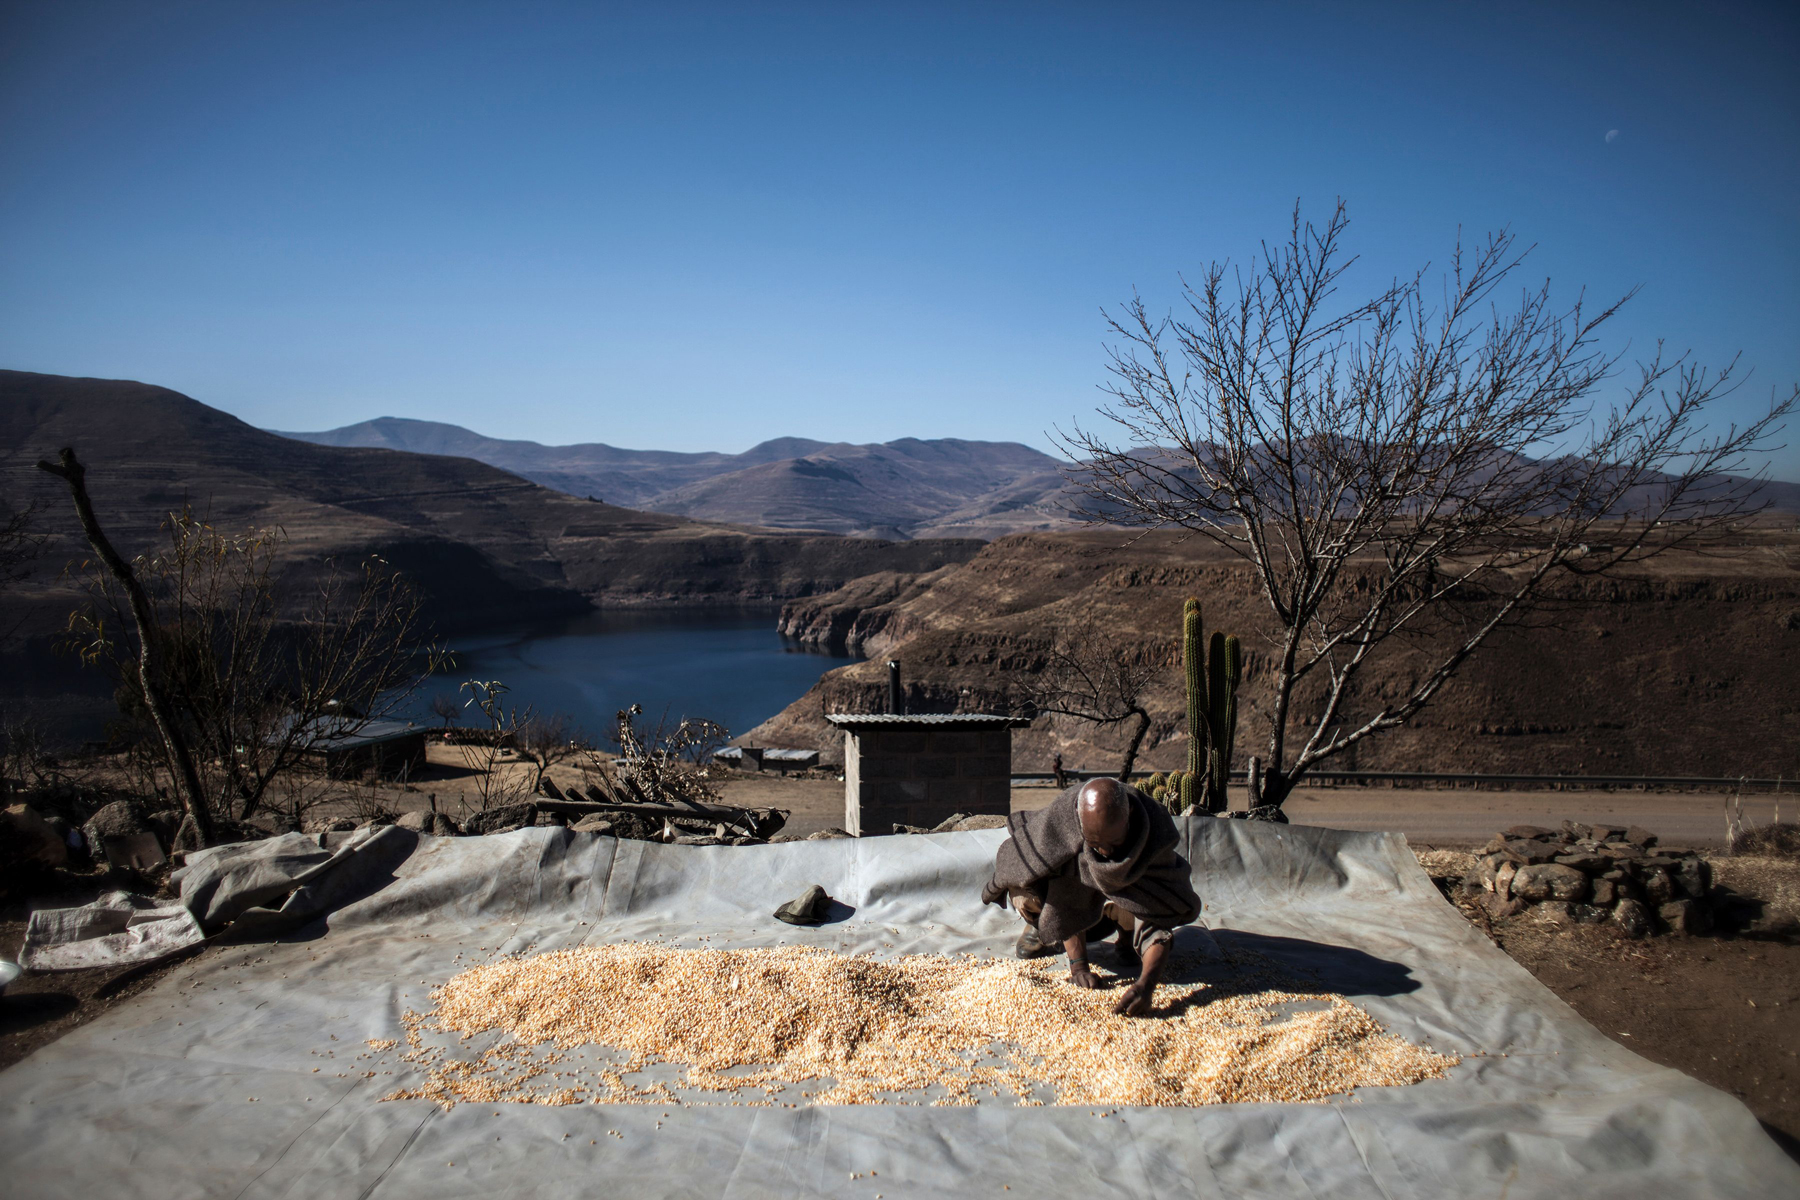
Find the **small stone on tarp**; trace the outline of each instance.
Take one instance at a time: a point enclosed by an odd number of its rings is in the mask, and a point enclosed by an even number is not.
[[[822,886],[814,884],[797,898],[779,907],[773,915],[786,923],[796,925],[817,925],[822,923],[831,899]]]

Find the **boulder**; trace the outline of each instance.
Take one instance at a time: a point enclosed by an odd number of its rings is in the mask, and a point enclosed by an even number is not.
[[[1567,854],[1558,856],[1553,860],[1559,864],[1565,865],[1588,874],[1601,874],[1611,868],[1612,860],[1600,855],[1580,854]]]
[[[1555,837],[1554,831],[1531,825],[1517,825],[1502,831],[1502,837],[1509,839],[1534,839]]]
[[[1000,814],[980,814],[968,817],[961,821],[954,827],[956,831],[966,831],[990,829],[1002,829],[1008,827],[1008,817]]]
[[[1673,874],[1674,881],[1687,897],[1696,900],[1704,900],[1711,888],[1711,869],[1709,863],[1695,855],[1683,857]]]
[[[831,827],[808,835],[805,840],[828,840],[844,838],[851,838],[851,834],[841,828]]]
[[[1659,908],[1674,901],[1678,898],[1679,891],[1668,871],[1661,869],[1650,869],[1643,874],[1642,885],[1645,902],[1655,908]]]
[[[1596,904],[1576,904],[1571,906],[1574,917],[1578,923],[1587,924],[1600,924],[1610,918],[1611,912],[1609,907]]]
[[[1511,882],[1511,894],[1527,901],[1563,903],[1586,900],[1589,894],[1589,882],[1585,874],[1568,866],[1555,863],[1545,863],[1520,867]]]
[[[953,814],[931,828],[930,832],[949,832],[955,830],[962,821],[968,819],[969,814],[958,812]]]
[[[1612,911],[1612,920],[1625,936],[1635,939],[1643,938],[1652,931],[1652,922],[1649,910],[1636,900],[1626,899],[1619,902]]]
[[[1494,894],[1502,899],[1512,898],[1512,884],[1520,868],[1510,861],[1500,867],[1495,873],[1492,885]]]
[[[1626,832],[1625,828],[1607,825],[1596,824],[1591,826],[1589,836],[1597,842],[1622,841]]]
[[[574,832],[613,836],[618,826],[606,816],[600,813],[591,813],[584,816],[571,827]]]
[[[1672,932],[1686,936],[1697,936],[1710,932],[1712,925],[1710,910],[1693,900],[1683,898],[1659,906],[1658,915]]]
[[[1647,849],[1656,845],[1658,840],[1656,835],[1640,827],[1630,825],[1625,832],[1624,840],[1634,845]]]
[[[1505,920],[1524,910],[1524,903],[1516,899],[1507,899],[1491,893],[1484,896],[1479,903],[1491,919],[1496,921]]]
[[[1636,860],[1644,857],[1644,850],[1640,847],[1623,842],[1609,841],[1600,846],[1599,853],[1611,859],[1618,860]]]
[[[1576,905],[1561,901],[1551,900],[1539,904],[1532,910],[1534,918],[1542,924],[1555,928],[1564,928],[1576,923]]]
[[[1553,862],[1562,851],[1562,846],[1532,839],[1509,840],[1501,853],[1508,859],[1518,865],[1532,865]]]
[[[1608,879],[1599,879],[1592,882],[1590,900],[1591,904],[1598,906],[1611,906],[1618,898],[1617,883]]]
[[[108,804],[96,812],[83,827],[83,835],[95,861],[142,869],[160,863],[168,849],[144,810],[133,801],[121,800]]]
[[[397,827],[435,836],[456,836],[460,831],[453,819],[442,813],[433,812],[429,810],[416,810],[404,813],[395,819],[394,823]]]
[[[59,867],[68,860],[68,845],[52,824],[26,804],[15,804],[0,811],[0,839],[17,858],[47,868]]]

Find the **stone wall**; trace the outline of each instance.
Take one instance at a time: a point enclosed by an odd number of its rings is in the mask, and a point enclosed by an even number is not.
[[[846,830],[856,836],[892,833],[896,825],[933,827],[951,815],[1006,814],[1010,811],[1011,729],[866,728],[845,731]]]

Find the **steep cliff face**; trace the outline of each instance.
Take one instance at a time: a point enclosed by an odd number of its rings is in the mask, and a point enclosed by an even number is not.
[[[1363,743],[1331,765],[1363,769],[1790,776],[1800,773],[1800,691],[1800,534],[1767,523],[1722,558],[1672,557],[1631,578],[1568,584],[1536,625],[1498,632],[1411,725]],[[1247,567],[1209,545],[1152,537],[1126,547],[1117,533],[1019,535],[992,544],[968,563],[923,576],[858,580],[837,592],[788,605],[783,628],[826,645],[839,637],[875,658],[901,660],[909,704],[917,711],[1021,711],[1020,679],[1042,669],[1055,633],[1104,627],[1164,665],[1143,697],[1153,720],[1142,759],[1147,768],[1177,767],[1187,756],[1177,639],[1182,599],[1200,597],[1207,628],[1237,633],[1247,649],[1236,765],[1267,751],[1272,622]],[[879,709],[885,701],[885,666],[872,660],[830,672],[802,699],[745,737],[754,744],[809,746],[834,759],[842,750],[823,713]],[[1129,731],[1058,717],[1040,719],[1014,741],[1017,769],[1043,769],[1058,750],[1070,767],[1115,767]],[[1346,717],[1365,716],[1412,687],[1455,631],[1446,626],[1385,647],[1361,678]],[[1302,688],[1295,711],[1303,720],[1323,710],[1319,688]]]

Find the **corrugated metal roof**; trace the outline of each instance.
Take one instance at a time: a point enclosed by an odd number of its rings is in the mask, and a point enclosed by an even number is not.
[[[863,727],[906,728],[935,728],[954,727],[977,728],[1010,728],[1027,726],[1031,721],[1027,718],[995,714],[969,713],[928,714],[891,714],[837,713],[826,715],[827,721],[836,726],[848,729]]]

